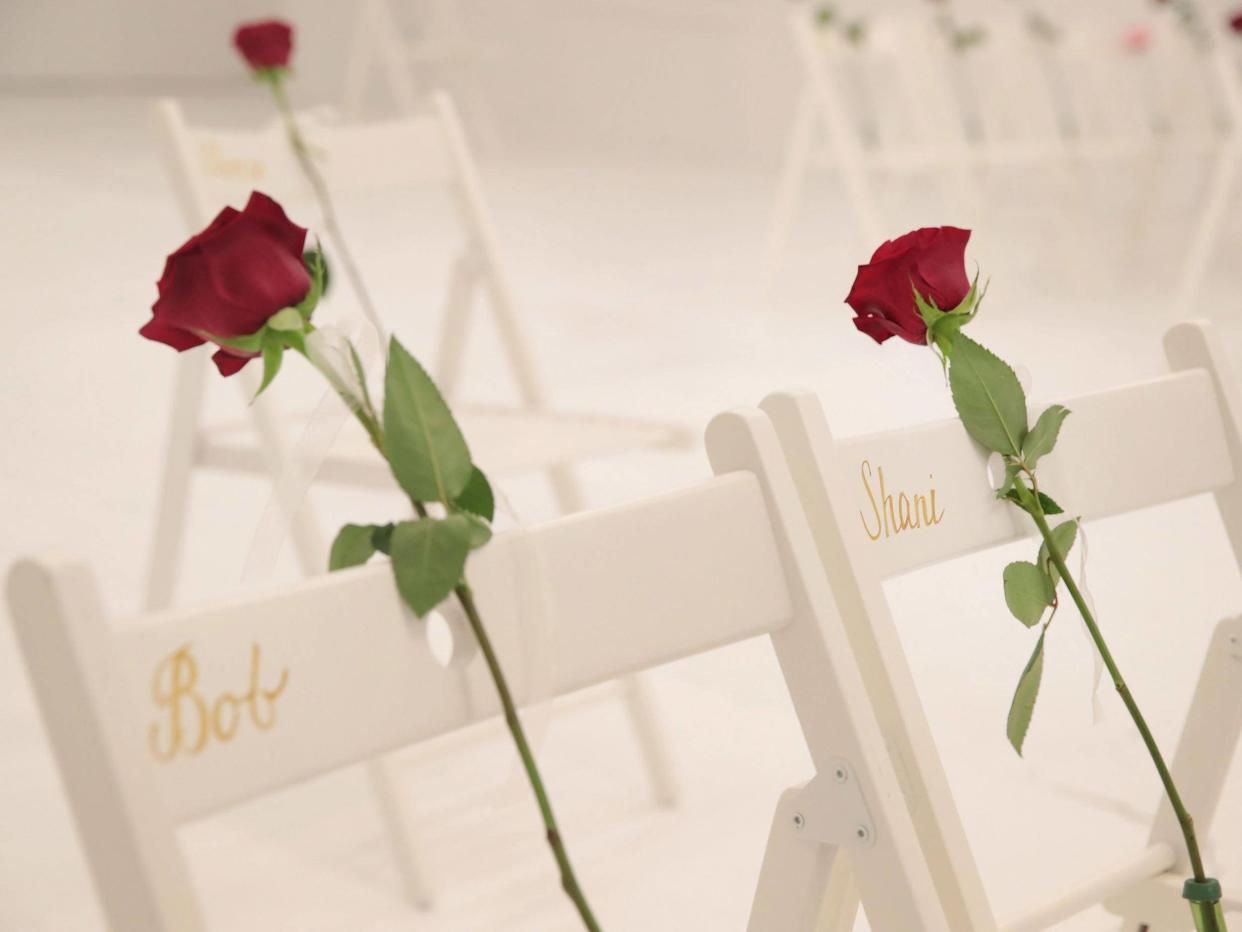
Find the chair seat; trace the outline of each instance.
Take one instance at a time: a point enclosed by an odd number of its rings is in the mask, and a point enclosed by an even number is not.
[[[638,450],[689,448],[694,435],[685,425],[637,418],[523,409],[500,406],[459,405],[456,413],[475,460],[488,472],[498,475],[535,471],[555,465],[566,464]],[[390,487],[393,481],[388,465],[372,450],[362,430],[351,421],[315,474],[322,481],[365,486]],[[197,460],[206,467],[243,472],[266,472],[268,468],[254,439],[249,420],[209,427],[200,437]],[[295,442],[306,423],[306,416],[282,419],[287,426],[289,443]]]

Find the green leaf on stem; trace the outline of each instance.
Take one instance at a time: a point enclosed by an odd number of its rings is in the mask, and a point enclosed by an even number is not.
[[[341,528],[332,544],[329,559],[329,572],[361,565],[367,562],[376,551],[374,543],[375,525],[346,524]]]
[[[448,406],[428,374],[394,337],[390,341],[385,383],[383,418],[386,451],[393,474],[412,501],[450,503],[462,493],[471,477],[473,468],[467,444]]]
[[[1007,723],[1007,735],[1011,744],[1020,757],[1032,717],[1043,673],[1045,635],[1041,633],[1034,651],[1021,676],[1011,703]]]
[[[968,433],[986,448],[1004,455],[1018,457],[1027,432],[1027,416],[1024,392],[1013,370],[993,353],[963,334],[958,334],[953,343],[952,363],[950,367],[950,387],[955,407]]]
[[[1003,478],[995,493],[998,499],[1009,499],[1016,502],[1017,500],[1014,496],[1014,489],[1020,469],[1017,465],[1006,463]]]
[[[1068,409],[1058,403],[1047,408],[1039,417],[1022,444],[1022,456],[1028,468],[1033,469],[1040,458],[1054,449],[1063,422],[1070,413]]]
[[[1045,515],[1054,515],[1063,513],[1064,509],[1054,500],[1044,492],[1040,491],[1038,495],[1039,502],[1042,510]]]
[[[1078,523],[1075,518],[1064,522],[1051,530],[1051,537],[1058,553],[1064,562],[1067,558],[1076,538]],[[1045,570],[1055,589],[1061,579],[1059,571],[1051,559],[1046,541],[1040,548],[1037,560],[1038,565]]]
[[[466,486],[452,503],[455,508],[480,517],[489,522],[494,519],[495,509],[494,493],[486,476],[478,467],[474,466]]]
[[[393,569],[397,588],[404,601],[419,618],[423,617],[447,597],[461,580],[466,560],[470,550],[473,531],[471,519],[464,515],[451,515],[442,519],[427,517],[400,523],[394,527],[390,545]]]
[[[468,519],[470,526],[470,549],[477,549],[488,543],[493,535],[492,529],[486,521],[480,517],[463,511],[460,516]]]
[[[374,526],[372,537],[372,543],[376,551],[388,555],[391,553],[391,540],[393,532],[395,528],[395,524],[389,523],[384,525]]]
[[[1047,574],[1035,564],[1025,561],[1017,561],[1006,566],[1003,572],[1004,597],[1007,605],[1014,617],[1027,627],[1032,627],[1039,622],[1047,608],[1052,605],[1055,598],[1055,591]]]

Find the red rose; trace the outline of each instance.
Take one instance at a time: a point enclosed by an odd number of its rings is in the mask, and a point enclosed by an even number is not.
[[[1228,22],[1230,29],[1237,33],[1242,33],[1242,11],[1239,11],[1231,16]]]
[[[244,24],[236,29],[233,40],[235,47],[250,66],[256,70],[288,67],[292,49],[292,28],[287,22],[273,19]]]
[[[881,245],[874,253],[869,264],[860,266],[846,302],[856,313],[854,323],[857,329],[881,343],[895,335],[914,344],[926,344],[926,325],[918,311],[914,296],[915,289],[927,301],[946,311],[956,308],[968,294],[970,287],[964,255],[971,231],[951,227],[918,229]]]
[[[141,335],[183,352],[214,338],[236,339],[259,331],[271,316],[301,301],[311,289],[311,279],[302,259],[307,230],[290,222],[280,205],[265,195],[254,191],[242,212],[226,206],[205,230],[190,239],[166,259],[151,320],[140,331]],[[212,357],[222,375],[228,376],[241,369],[254,354],[223,347]]]

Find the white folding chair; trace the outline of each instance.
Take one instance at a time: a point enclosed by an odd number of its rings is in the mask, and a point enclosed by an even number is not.
[[[901,765],[902,787],[939,898],[954,932],[996,929],[900,646],[881,582],[886,578],[1029,535],[1023,514],[997,500],[983,481],[987,457],[955,420],[842,440],[833,439],[818,401],[806,392],[771,395],[762,405],[779,438],[881,728]],[[1072,412],[1054,453],[1041,462],[1041,477],[1063,503],[1089,520],[1212,491],[1238,561],[1242,567],[1242,402],[1224,356],[1205,323],[1174,326],[1165,340],[1170,375],[1065,401]],[[1125,919],[1124,932],[1180,932],[1192,926],[1179,887],[1189,872],[1180,833],[1167,803],[1162,803],[1147,848],[1052,901],[999,927],[1007,932],[1047,929],[1100,901]],[[1242,618],[1218,624],[1172,768],[1202,839],[1208,836],[1242,726]],[[858,905],[847,879],[831,878],[831,921],[819,930],[850,930]],[[763,875],[775,884],[791,867],[770,848]],[[864,904],[870,917],[872,902],[863,889]],[[752,926],[752,932],[782,926]]]
[[[574,463],[642,448],[670,448],[687,445],[691,434],[678,425],[616,416],[568,414],[551,410],[500,260],[497,242],[476,169],[450,99],[435,93],[430,114],[385,122],[348,125],[315,111],[300,121],[332,190],[346,194],[429,184],[449,188],[458,209],[467,242],[450,270],[436,368],[437,383],[451,400],[458,395],[472,309],[481,293],[518,387],[519,403],[506,407],[453,402],[475,457],[493,473],[546,472],[561,511],[577,511],[583,503]],[[279,477],[307,468],[292,452],[284,427],[291,419],[276,419],[267,396],[250,404],[256,386],[249,368],[236,377],[247,404],[245,420],[211,427],[202,423],[203,396],[210,366],[207,354],[197,349],[180,361],[170,420],[170,432],[147,580],[146,607],[167,607],[175,589],[190,498],[191,479],[197,467]],[[187,227],[198,231],[222,204],[241,200],[254,187],[280,198],[301,219],[315,208],[278,121],[258,131],[230,131],[189,126],[176,101],[164,100],[155,106],[165,160]],[[677,795],[670,762],[641,682],[629,678],[618,685],[635,727],[657,800],[668,804]],[[319,466],[316,478],[329,482],[383,489],[393,488],[388,468],[352,424],[334,450]],[[326,570],[327,542],[308,502],[285,502],[298,563],[307,574]],[[402,831],[393,836],[413,900],[422,903],[429,897]],[[384,789],[387,777],[375,780],[392,825],[401,824],[394,794]],[[336,276],[335,287],[348,288],[343,276]]]
[[[441,86],[451,89],[470,119],[484,152],[495,147],[500,135],[493,109],[477,86],[477,67],[496,54],[493,49],[469,36],[461,15],[461,5],[453,0],[429,0],[404,6],[405,18],[413,18],[417,35],[409,37],[389,0],[359,0],[345,59],[342,108],[347,115],[357,118],[365,112],[370,79],[376,74],[400,114],[416,114],[429,92]]]
[[[105,915],[112,928],[129,932],[195,932],[204,926],[176,837],[177,826],[295,782],[466,726],[497,713],[494,689],[476,652],[456,649],[447,666],[436,661],[420,624],[403,609],[386,565],[360,567],[210,607],[157,613],[114,627],[105,615],[88,568],[70,560],[18,563],[8,578],[11,613]],[[539,565],[558,692],[570,691],[755,636],[769,634],[819,777],[785,797],[772,838],[787,869],[776,875],[767,867],[752,910],[751,932],[812,932],[820,906],[825,876],[847,850],[876,932],[949,932],[887,746],[776,436],[763,414],[753,411],[720,416],[708,430],[708,449],[717,477],[693,487],[627,505],[573,515],[523,532],[503,534],[472,557],[466,573],[506,666],[522,655],[512,586],[520,566]],[[458,646],[469,647],[469,628],[443,607]]]
[[[1231,147],[1238,122],[1235,81],[1218,62],[1219,50],[1201,51],[1167,16],[1154,21],[1151,46],[1142,52],[1126,52],[1117,32],[1076,21],[1065,23],[1055,43],[1035,36],[1018,6],[972,5],[962,16],[986,29],[985,42],[962,53],[952,53],[936,19],[941,10],[924,4],[894,13],[869,13],[867,38],[854,46],[815,25],[813,4],[799,3],[789,11],[789,26],[803,78],[772,211],[764,261],[765,276],[774,276],[785,253],[809,173],[824,161],[838,174],[860,238],[870,247],[886,238],[885,207],[880,196],[886,182],[920,173],[950,180],[954,211],[974,214],[986,204],[976,181],[980,169],[1021,165],[1059,171],[1119,160],[1221,152]],[[1204,250],[1192,247],[1185,259],[1190,271]]]
[[[1230,44],[1237,40],[1230,36],[1215,43],[1210,50],[1210,64],[1222,90],[1231,131],[1215,157],[1203,208],[1198,214],[1190,237],[1186,261],[1182,268],[1177,292],[1172,306],[1176,319],[1198,316],[1204,311],[1197,306],[1211,259],[1217,255],[1221,243],[1222,229],[1232,200],[1236,195],[1238,170],[1242,167],[1242,92],[1238,53]]]
[[[775,813],[748,927],[751,932],[817,932],[851,929],[860,901],[875,932],[1025,932],[1049,927],[1101,900],[1132,924],[1142,921],[1154,932],[1186,929],[1187,912],[1175,889],[1186,870],[1167,810],[1160,813],[1144,851],[999,928],[978,876],[880,586],[883,577],[1014,539],[1024,528],[1011,509],[980,488],[986,458],[955,421],[835,442],[813,397],[797,393],[770,396],[761,410],[721,415],[709,428],[706,446],[717,478],[690,489],[501,536],[473,558],[467,572],[506,661],[521,653],[512,591],[517,566],[540,566],[560,692],[761,634],[770,636],[816,771],[810,782],[783,793]],[[497,711],[490,682],[470,651],[441,667],[395,595],[386,566],[360,568],[214,608],[168,613],[111,630],[86,569],[74,563],[26,561],[14,568],[9,583],[11,613],[106,912],[114,927],[137,931],[201,927],[172,831],[176,825],[303,778],[468,724]],[[1181,324],[1167,338],[1171,375],[1070,400],[1074,416],[1043,468],[1063,499],[1091,504],[1084,517],[1101,517],[1212,490],[1235,549],[1242,545],[1242,492],[1233,467],[1242,455],[1242,408],[1205,327]],[[1173,767],[1206,838],[1242,723],[1242,621],[1219,626]],[[170,690],[213,696],[229,683],[246,682],[260,652],[280,694],[253,727],[197,731],[172,755],[167,727]],[[864,462],[887,466],[893,488],[935,473],[940,498],[892,505],[860,487]],[[927,525],[890,533],[912,509]],[[192,650],[195,675],[169,671]],[[1105,467],[1120,460],[1130,465],[1124,479]],[[469,636],[446,609],[455,634]]]

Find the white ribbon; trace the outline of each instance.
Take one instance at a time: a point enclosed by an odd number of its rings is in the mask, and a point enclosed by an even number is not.
[[[1099,695],[1105,670],[1103,660],[1090,634],[1084,619],[1081,629],[1088,642],[1093,660],[1093,671],[1091,695],[1093,724],[1097,725],[1105,719],[1105,710]],[[1080,561],[1078,585],[1084,601],[1093,617],[1098,619],[1095,603],[1088,586],[1087,577],[1088,543],[1085,527],[1080,519],[1077,533],[1080,549]]]

